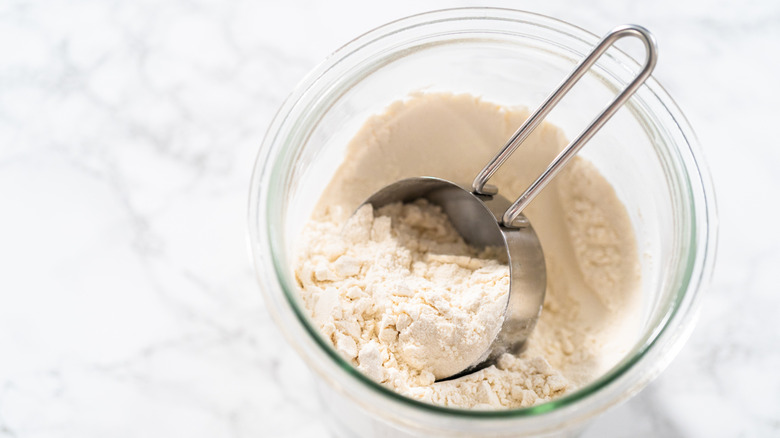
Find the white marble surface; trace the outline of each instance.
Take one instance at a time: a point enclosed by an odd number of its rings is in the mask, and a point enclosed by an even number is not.
[[[334,49],[360,33],[387,21],[424,10],[466,5],[470,2],[256,1],[143,0],[3,1],[0,5],[0,437],[115,437],[214,436],[328,437],[309,372],[268,320],[246,249],[246,199],[251,168],[260,140],[276,108],[304,74]],[[656,75],[683,108],[701,138],[715,181],[721,215],[719,261],[697,328],[685,348],[663,375],[636,397],[595,421],[587,437],[647,437],[780,436],[780,227],[777,223],[780,158],[777,136],[780,65],[780,3],[774,0],[751,1],[559,2],[499,1],[489,3],[554,15],[601,34],[621,22],[640,22],[655,32],[661,44],[661,58]]]

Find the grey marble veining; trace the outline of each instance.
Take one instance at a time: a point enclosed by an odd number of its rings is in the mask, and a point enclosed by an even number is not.
[[[326,437],[327,433],[311,375],[267,316],[246,249],[246,198],[252,165],[261,139],[277,108],[305,73],[345,41],[384,22],[426,10],[476,3],[460,1],[401,2],[315,1],[274,2],[173,0],[169,1],[5,1],[0,6],[0,437],[212,436]],[[720,211],[720,244],[717,268],[693,336],[666,372],[634,398],[597,419],[586,437],[660,436],[685,437],[780,436],[780,274],[780,230],[777,225],[780,154],[774,128],[778,124],[780,4],[774,1],[555,2],[499,1],[489,3],[553,15],[600,34],[619,23],[634,22],[650,27],[660,40],[661,58],[655,75],[676,99],[698,132],[715,181]]]

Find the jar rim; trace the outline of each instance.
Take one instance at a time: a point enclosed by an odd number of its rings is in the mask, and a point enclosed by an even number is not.
[[[660,101],[685,137],[690,160],[683,164],[690,208],[690,241],[685,243],[687,250],[682,277],[674,296],[673,304],[660,322],[644,341],[640,340],[628,357],[595,380],[566,395],[535,406],[491,411],[446,407],[415,400],[400,394],[372,380],[344,360],[320,335],[318,329],[311,324],[308,313],[299,306],[297,288],[286,279],[289,269],[281,253],[281,245],[272,220],[266,220],[265,230],[258,227],[259,217],[273,209],[269,207],[275,200],[275,194],[262,190],[279,172],[276,165],[284,142],[276,142],[276,135],[283,126],[290,123],[289,117],[307,94],[333,67],[349,56],[371,49],[371,45],[386,37],[436,22],[480,19],[516,21],[544,27],[592,46],[599,40],[598,36],[570,23],[535,13],[501,8],[470,7],[440,10],[414,15],[385,24],[354,39],[336,51],[305,78],[282,106],[271,124],[258,156],[253,175],[249,206],[250,245],[259,277],[261,271],[274,272],[275,287],[280,288],[287,304],[306,333],[336,365],[361,384],[397,403],[433,414],[472,419],[495,419],[539,417],[544,414],[561,411],[595,395],[619,380],[627,378],[630,371],[643,361],[663,337],[677,338],[670,354],[661,359],[663,368],[679,349],[692,329],[701,290],[709,280],[714,262],[717,239],[717,214],[709,173],[701,158],[698,141],[689,123],[674,101],[654,78],[650,77],[645,84]],[[614,47],[607,53],[622,63],[634,62],[627,54]],[[631,390],[637,391],[652,379],[653,375],[633,383]],[[676,322],[684,329],[674,333],[669,332]],[[267,250],[271,259],[264,255]]]

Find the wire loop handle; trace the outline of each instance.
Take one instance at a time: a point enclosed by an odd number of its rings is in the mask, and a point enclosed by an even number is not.
[[[571,159],[637,90],[651,74],[657,62],[657,46],[655,38],[647,29],[638,25],[623,25],[615,28],[606,35],[591,52],[572,72],[546,100],[521,126],[492,160],[481,170],[472,183],[473,192],[479,194],[492,195],[497,193],[497,188],[486,184],[498,169],[541,122],[574,85],[579,81],[596,61],[619,39],[630,36],[638,38],[643,42],[646,50],[646,57],[644,65],[639,73],[633,80],[567,147],[563,149],[547,168],[505,212],[502,218],[502,225],[509,227],[516,227],[515,221],[519,218],[523,210],[546,186]]]

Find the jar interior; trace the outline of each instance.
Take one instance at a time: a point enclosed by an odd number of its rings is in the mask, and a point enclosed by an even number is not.
[[[277,195],[269,197],[269,222],[277,234],[279,253],[276,258],[287,261],[286,285],[295,285],[292,269],[295,243],[322,191],[344,158],[346,146],[368,117],[382,112],[389,104],[414,92],[468,93],[502,105],[527,107],[532,110],[557,86],[595,42],[532,25],[499,21],[491,24],[488,32],[477,21],[456,32],[448,31],[447,22],[429,24],[426,30],[405,29],[403,38],[394,34],[385,37],[384,49],[359,62],[349,63],[350,53],[328,73],[331,81],[321,86],[284,141],[286,147],[273,169]],[[690,269],[685,261],[695,235],[690,225],[693,214],[687,175],[678,151],[685,146],[685,137],[674,129],[676,122],[649,88],[644,86],[581,151],[580,155],[591,161],[611,184],[628,211],[637,240],[642,276],[642,318],[629,333],[632,349],[619,352],[618,358],[604,365],[604,372],[629,361],[653,339],[681,298],[681,287]],[[574,138],[633,76],[640,66],[621,52],[611,49],[564,99],[546,120],[562,128],[568,138]],[[293,300],[299,300],[295,288],[286,288]],[[522,147],[514,153],[523,154]]]

